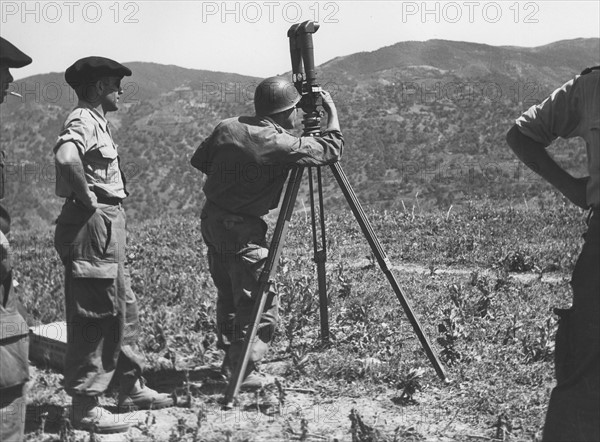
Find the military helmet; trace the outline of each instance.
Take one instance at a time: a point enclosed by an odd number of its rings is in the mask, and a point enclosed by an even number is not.
[[[292,82],[282,77],[269,77],[261,82],[256,88],[254,96],[254,101],[255,111],[257,116],[264,116],[271,115],[293,108],[300,101],[301,96]]]

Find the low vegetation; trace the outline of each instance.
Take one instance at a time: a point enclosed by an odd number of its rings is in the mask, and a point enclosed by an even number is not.
[[[350,213],[329,214],[327,277],[332,344],[323,346],[320,337],[316,273],[309,244],[310,224],[303,215],[295,215],[279,267],[277,283],[281,298],[281,324],[267,362],[284,362],[283,378],[286,384],[315,393],[330,404],[352,398],[365,400],[383,396],[390,413],[419,410],[424,422],[390,427],[383,422],[368,421],[369,410],[358,407],[341,419],[336,429],[321,427],[297,414],[290,418],[268,438],[292,440],[335,440],[340,433],[344,440],[368,441],[417,440],[469,440],[470,436],[502,440],[535,440],[539,437],[553,377],[554,336],[557,324],[551,308],[570,304],[569,278],[581,243],[585,214],[557,199],[551,204],[530,203],[527,207],[499,208],[481,203],[456,211],[422,212],[418,210],[371,212],[367,213],[389,256],[395,272],[453,382],[445,385],[437,378],[401,308]],[[139,298],[142,329],[141,347],[148,358],[150,374],[173,371],[188,374],[199,367],[218,365],[223,354],[215,347],[215,290],[208,271],[198,218],[171,217],[131,224],[127,257],[133,288]],[[52,247],[52,230],[13,233],[17,287],[32,324],[64,320],[62,268]],[[266,440],[260,432],[241,435],[226,429],[201,431],[205,406],[214,406],[223,389],[208,392],[194,389],[189,377],[182,384],[194,418],[172,427],[173,440]],[[30,391],[30,402],[58,414],[67,401],[54,374],[41,370]],[[64,425],[54,430],[43,427],[44,421],[38,414],[29,424],[28,440],[67,440]],[[457,421],[471,429],[448,438],[448,428]],[[151,440],[151,418],[137,440]],[[430,427],[435,419],[449,421],[447,427]],[[280,408],[286,402],[282,389],[276,394]]]

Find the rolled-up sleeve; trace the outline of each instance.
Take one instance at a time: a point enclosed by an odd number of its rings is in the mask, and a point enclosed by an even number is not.
[[[578,130],[581,119],[579,113],[580,88],[577,87],[576,78],[566,83],[554,92],[540,104],[531,107],[515,121],[521,133],[527,136],[537,142],[547,146],[559,137],[566,138],[571,138],[579,135]]]
[[[81,116],[68,118],[58,138],[54,148],[54,152],[55,154],[61,145],[68,142],[72,142],[76,145],[81,156],[84,156],[87,151],[95,144],[94,141],[96,138],[94,132],[94,126],[93,122],[88,122]]]

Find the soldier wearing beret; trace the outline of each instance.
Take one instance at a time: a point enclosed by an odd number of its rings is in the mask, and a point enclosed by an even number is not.
[[[0,251],[1,255],[0,266],[0,441],[12,442],[22,441],[24,436],[25,410],[25,385],[29,378],[28,351],[28,327],[23,317],[17,309],[17,301],[11,292],[12,284],[12,271],[9,246],[6,236],[10,229],[10,218],[7,211],[0,205]],[[8,68],[20,68],[31,63],[32,59],[6,40],[0,37],[0,103],[4,102],[10,82],[14,81]],[[4,198],[4,151],[0,155],[0,199]]]
[[[55,230],[55,247],[65,267],[65,288],[68,341],[65,363],[64,388],[72,398],[73,410],[72,421],[77,428],[109,433],[126,431],[129,427],[124,415],[115,415],[98,405],[98,396],[104,393],[113,378],[119,383],[118,409],[155,409],[174,405],[170,395],[160,394],[144,385],[142,377],[142,359],[137,350],[138,310],[136,298],[131,288],[129,273],[125,266],[126,220],[122,202],[128,195],[116,145],[113,140],[110,125],[105,115],[118,109],[122,77],[131,75],[131,70],[117,62],[103,57],[87,57],[77,61],[66,70],[65,79],[78,95],[78,104],[68,116],[54,148],[57,175],[56,194],[65,199]]]

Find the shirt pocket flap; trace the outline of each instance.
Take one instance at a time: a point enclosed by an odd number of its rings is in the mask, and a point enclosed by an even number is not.
[[[113,160],[117,158],[118,154],[118,153],[115,147],[109,144],[102,144],[98,146],[98,150],[101,156],[102,157],[108,160]]]
[[[110,279],[116,279],[118,274],[118,263],[116,262],[93,261],[83,260],[73,260],[72,275],[75,278],[87,278]]]

